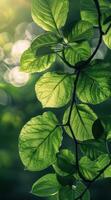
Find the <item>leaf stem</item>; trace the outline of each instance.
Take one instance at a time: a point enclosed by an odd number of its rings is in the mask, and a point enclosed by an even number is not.
[[[64,50],[62,52],[62,57],[61,55],[57,53],[58,57],[60,57],[63,62],[68,66],[71,68],[75,69],[75,66],[70,64],[66,59],[65,57]]]
[[[74,83],[74,87],[73,91],[71,104],[68,118],[67,124],[70,124],[71,116],[72,111],[73,107],[73,104],[76,103],[76,93],[77,85],[80,73],[80,71],[77,71],[77,73]]]
[[[103,29],[102,31],[101,18],[102,16],[99,4],[98,0],[94,0],[95,5],[97,10],[98,15],[98,19],[99,31],[100,36],[99,37],[98,43],[96,48],[92,54],[86,62],[88,64],[89,64],[96,54],[102,42],[102,37],[104,34]]]
[[[111,24],[110,24],[104,33],[105,36],[109,31],[111,27]]]
[[[78,151],[78,142],[75,137],[74,133],[70,124],[69,123],[69,128],[71,132],[73,139],[75,143],[75,148],[76,160],[76,164],[78,173],[81,179],[86,182],[88,182],[90,181],[86,179],[82,174],[80,170],[79,163],[79,158],[78,154],[79,156]]]

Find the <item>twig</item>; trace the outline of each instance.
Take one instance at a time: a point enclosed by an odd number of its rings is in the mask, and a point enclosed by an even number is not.
[[[110,24],[104,33],[105,36],[109,31],[111,27],[111,24]]]
[[[80,71],[77,71],[76,79],[75,79],[74,83],[74,87],[73,91],[72,100],[70,108],[69,115],[67,123],[70,124],[71,115],[73,107],[73,104],[76,103],[76,93],[77,85],[80,73]]]
[[[61,55],[57,53],[58,57],[60,57],[63,62],[68,66],[71,68],[75,69],[75,66],[70,64],[66,59],[64,53],[64,49],[62,52],[62,57]]]
[[[78,141],[76,139],[73,131],[71,125],[69,125],[69,128],[71,132],[71,134],[75,143],[75,148],[76,162],[77,170],[80,177],[80,179],[81,177],[83,181],[88,182],[90,181],[86,179],[82,174],[80,170],[79,163],[78,150]]]
[[[102,32],[101,18],[102,16],[99,4],[98,0],[94,0],[98,15],[98,20],[99,30],[99,34],[100,34],[98,43],[96,48],[92,54],[86,62],[88,65],[92,59],[93,59],[97,52],[102,42],[102,37],[104,34],[103,30]]]

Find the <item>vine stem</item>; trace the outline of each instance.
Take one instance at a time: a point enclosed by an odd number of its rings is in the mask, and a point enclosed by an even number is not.
[[[67,61],[64,54],[64,50],[63,49],[62,56],[60,54],[59,56],[68,66],[72,68],[76,68],[76,73],[76,77],[74,81],[74,87],[73,91],[71,104],[69,112],[67,124],[61,126],[63,127],[68,126],[70,130],[72,137],[74,141],[75,146],[76,158],[76,164],[78,173],[81,179],[86,182],[89,182],[87,186],[80,196],[77,197],[76,200],[82,199],[83,196],[90,187],[93,182],[97,180],[106,169],[111,165],[111,160],[110,163],[103,168],[94,178],[94,179],[90,181],[85,178],[81,173],[79,166],[78,148],[78,144],[79,144],[72,129],[71,124],[71,116],[74,103],[76,106],[76,95],[77,85],[79,78],[80,73],[83,68],[87,68],[86,67],[92,60],[96,54],[102,42],[102,39],[103,35],[107,34],[111,27],[111,24],[110,24],[105,32],[103,32],[101,22],[101,18],[102,16],[99,3],[98,0],[93,0],[95,4],[97,10],[98,16],[99,33],[100,36],[99,37],[98,43],[94,51],[90,57],[83,63],[79,65],[78,66],[77,68],[69,63]]]
[[[103,35],[107,34],[111,27],[111,24],[109,25],[106,31],[107,32],[103,32],[101,22],[101,18],[102,16],[99,3],[98,0],[94,0],[95,5],[98,13],[98,19],[99,31],[100,35],[98,43],[96,48],[92,54],[86,62],[88,64],[89,64],[96,54],[102,42],[102,39]],[[93,182],[95,182],[104,172],[111,164],[111,160],[109,163],[109,164],[104,167],[100,172],[100,173],[97,174],[92,181],[90,181],[88,185],[82,193],[82,194],[78,196],[75,200],[77,200],[81,199],[88,189],[89,189]]]
[[[76,160],[76,164],[78,173],[80,177],[81,177],[83,181],[88,182],[90,181],[86,179],[82,174],[80,170],[79,163],[78,150],[78,141],[76,139],[71,126],[69,123],[69,128],[71,132],[73,139],[75,143],[75,148]]]
[[[102,37],[104,34],[104,33],[102,29],[101,20],[102,15],[101,12],[98,0],[94,0],[95,5],[98,13],[98,20],[99,30],[99,34],[100,34],[98,43],[96,48],[92,54],[86,62],[89,64],[96,54],[102,42]]]
[[[67,124],[69,124],[70,126],[71,115],[73,107],[73,104],[76,103],[76,93],[77,85],[80,73],[80,69],[79,71],[77,71],[76,77],[74,83],[74,87],[72,96],[72,100],[69,113]]]
[[[110,24],[104,33],[105,36],[109,31],[111,27],[111,24]]]
[[[78,172],[80,177],[86,182],[89,180],[86,180],[84,176],[81,174],[79,166],[78,150],[78,141],[76,139],[70,123],[72,111],[73,109],[73,105],[76,104],[76,93],[77,85],[79,77],[81,70],[82,69],[78,67],[78,68],[75,81],[74,82],[74,88],[72,98],[72,100],[69,113],[67,124],[69,127],[74,141],[76,150],[76,160],[77,170]],[[98,21],[100,33],[100,36],[98,44],[95,50],[91,56],[89,58],[84,64],[86,65],[86,62],[88,65],[93,58],[97,52],[100,46],[102,41],[102,37],[103,33],[101,23],[101,13],[98,1],[96,0],[93,1],[95,2],[98,13]]]
[[[78,151],[78,142],[72,129],[71,124],[71,116],[73,108],[74,102],[76,105],[76,93],[77,85],[80,73],[80,71],[77,71],[76,79],[75,79],[74,83],[74,87],[72,96],[72,100],[69,112],[68,119],[67,123],[66,123],[69,127],[71,134],[75,144],[75,148],[76,160],[77,171],[78,171],[80,177],[85,181],[87,181],[83,175],[81,174],[79,166],[79,162]]]
[[[66,59],[65,57],[64,50],[62,52],[62,56],[59,54],[57,54],[59,58],[60,57],[63,62],[68,66],[71,68],[75,69],[75,66],[70,64]]]

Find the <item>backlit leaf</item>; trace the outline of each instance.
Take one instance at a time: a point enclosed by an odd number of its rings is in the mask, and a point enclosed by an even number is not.
[[[61,107],[65,105],[70,101],[72,94],[73,87],[74,77],[68,74],[59,74],[52,72],[47,72],[49,73],[45,73],[37,82],[35,88],[37,96],[37,97],[41,103],[42,103],[43,107]]]
[[[74,65],[79,62],[82,61],[86,60],[90,57],[91,53],[91,49],[89,43],[87,42],[83,42],[81,43],[69,43],[67,48],[65,50],[65,52],[64,50],[66,60],[71,64]]]
[[[73,131],[77,140],[82,141],[90,139],[93,139],[92,128],[92,126],[97,117],[95,113],[93,111],[88,105],[80,104],[75,106],[74,105],[72,112],[71,119],[70,123]],[[66,123],[69,115],[69,110],[70,109],[66,110],[63,121],[64,125]],[[66,127],[66,132],[72,137],[71,133],[68,127]]]
[[[64,25],[66,21],[69,8],[69,1],[67,0],[60,0],[62,1],[54,0],[32,0],[32,16],[34,21],[40,26],[47,31],[58,32],[58,28],[59,29]]]
[[[32,192],[33,194],[38,196],[41,197],[48,197],[52,195],[56,195],[54,194],[58,193],[60,186],[60,184],[58,182],[55,174],[48,174],[44,176],[35,182],[32,187]]]
[[[33,171],[37,171],[42,170],[46,168],[55,162],[56,158],[56,154],[58,151],[62,141],[62,132],[61,128],[57,126],[58,122],[55,116],[52,112],[45,112],[44,114],[33,118],[24,126],[21,132],[19,140],[19,151],[21,159],[23,163],[27,169]]]
[[[102,102],[110,98],[111,94],[111,70],[110,63],[104,62],[100,60],[96,60],[95,62],[91,62],[93,63],[87,68],[83,70],[82,71],[80,75],[79,80],[77,86],[77,93],[78,97],[81,101],[86,103],[97,104]]]
[[[21,71],[24,71],[30,73],[41,72],[49,68],[54,61],[55,61],[56,57],[56,55],[55,54],[47,55],[40,57],[35,54],[30,47],[29,49],[25,51],[22,55],[20,63],[21,67],[20,66]]]
[[[103,36],[103,38],[104,42],[109,49],[111,49],[111,29],[110,29],[107,34]]]
[[[87,180],[91,180],[96,176],[98,172],[98,168],[96,164],[96,161],[94,161],[90,160],[87,156],[85,156],[81,158],[79,162],[81,172],[83,175]]]
[[[54,48],[56,49],[57,44],[60,42],[61,42],[61,38],[54,34],[55,33],[46,32],[46,33],[39,36],[32,42],[31,47],[31,48],[35,55],[39,57],[42,56],[47,55],[53,53],[54,53]]]

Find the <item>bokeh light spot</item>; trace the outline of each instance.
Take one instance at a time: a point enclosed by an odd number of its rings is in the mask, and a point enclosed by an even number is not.
[[[10,83],[14,86],[17,87],[21,87],[25,85],[29,80],[30,76],[28,73],[21,72],[19,67],[17,66],[15,67],[11,70],[9,71],[7,75],[8,77],[7,78]]]

